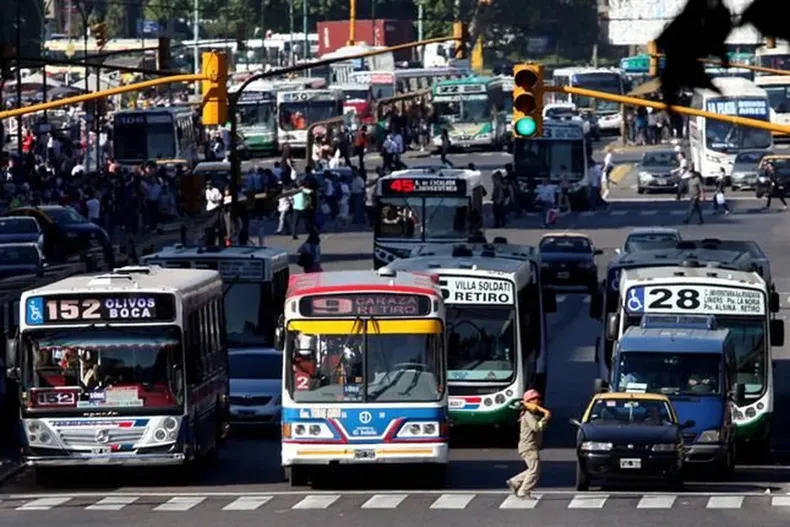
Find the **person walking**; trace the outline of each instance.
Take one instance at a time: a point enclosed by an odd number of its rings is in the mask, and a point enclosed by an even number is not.
[[[693,171],[689,180],[688,181],[689,205],[687,216],[683,221],[684,224],[688,224],[691,220],[692,216],[696,214],[699,220],[700,225],[704,223],[700,202],[705,200],[702,178],[699,172]]]
[[[446,128],[442,128],[440,134],[441,141],[440,152],[440,160],[442,164],[452,167],[452,163],[446,158],[448,154],[452,144],[449,136],[449,132]]]
[[[725,195],[726,181],[726,173],[724,168],[722,167],[716,181],[716,189],[713,201],[713,208],[714,214],[718,214],[720,208],[727,214],[731,214],[731,210],[727,204]]]
[[[676,200],[680,201],[683,195],[687,190],[688,182],[691,176],[687,160],[680,146],[676,146],[675,151],[678,162],[678,167],[672,170],[673,175],[675,175],[677,179],[677,185]]]
[[[521,413],[519,418],[520,432],[518,446],[519,455],[526,465],[526,469],[506,482],[509,488],[519,497],[531,497],[531,493],[538,484],[541,466],[539,452],[542,446],[542,433],[551,417],[551,412],[541,406],[541,395],[537,390],[531,389],[525,393],[521,402],[516,403],[514,409],[520,409]]]
[[[785,199],[785,189],[782,181],[778,178],[774,164],[772,162],[768,162],[765,169],[765,174],[770,182],[770,188],[767,194],[767,201],[765,207],[766,210],[771,208],[772,197],[775,197],[781,201],[783,205],[783,210],[787,210],[787,203]]]

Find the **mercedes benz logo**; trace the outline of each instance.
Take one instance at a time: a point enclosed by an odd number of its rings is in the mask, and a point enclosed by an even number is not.
[[[372,419],[372,415],[369,411],[364,411],[360,413],[359,418],[359,419],[362,424],[366,424],[370,423]]]
[[[104,429],[101,429],[96,432],[95,438],[98,443],[106,444],[108,443],[110,438],[110,434],[108,430]]]

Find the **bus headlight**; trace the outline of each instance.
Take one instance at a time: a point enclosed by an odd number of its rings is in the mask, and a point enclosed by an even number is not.
[[[170,416],[161,418],[152,418],[148,426],[148,433],[144,436],[140,442],[140,446],[159,446],[165,444],[174,443],[178,438],[179,430],[181,426],[181,417]]]
[[[504,404],[505,400],[505,395],[501,393],[495,396],[495,402],[498,404]]]
[[[435,422],[412,422],[403,426],[396,436],[397,438],[401,439],[424,438],[439,437],[439,423]]]
[[[41,448],[63,448],[63,446],[55,433],[43,422],[36,420],[26,421],[25,424],[26,438],[29,446]]]
[[[678,446],[674,443],[663,443],[659,444],[656,444],[650,449],[654,452],[673,452],[677,450]]]
[[[745,410],[745,414],[747,418],[754,418],[756,415],[756,410],[754,407],[750,407]]]
[[[699,435],[696,442],[703,443],[716,443],[720,441],[721,435],[719,430],[706,430]]]
[[[335,439],[335,436],[329,427],[323,423],[311,423],[291,423],[290,426],[283,426],[283,430],[286,431],[290,430],[290,435],[283,434],[283,438],[302,439],[325,439],[330,440]]]

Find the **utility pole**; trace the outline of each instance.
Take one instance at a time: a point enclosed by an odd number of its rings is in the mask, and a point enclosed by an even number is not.
[[[289,65],[295,65],[294,54],[294,0],[289,0],[289,28],[290,32],[289,41]]]
[[[417,26],[418,34],[418,41],[423,41],[424,31],[423,23],[424,11],[423,0],[418,0],[418,22]],[[424,60],[424,48],[420,47],[418,50],[418,55],[421,62],[425,61]],[[425,67],[424,63],[422,67]]]
[[[303,0],[303,36],[304,40],[303,47],[303,57],[306,61],[310,56],[310,48],[308,34],[308,0]]]
[[[22,38],[21,34],[22,14],[22,0],[17,0],[16,7],[16,26],[15,30],[16,50],[17,59],[16,64],[16,99],[18,109],[22,107],[22,83],[21,62],[18,58],[22,56]],[[22,145],[23,141],[22,126],[22,115],[17,118],[17,150],[20,160],[22,156]]]
[[[349,38],[348,45],[352,46],[356,44],[355,40],[356,30],[356,0],[350,0],[349,23]]]
[[[199,0],[194,0],[193,27],[193,73],[197,74],[200,70],[200,57],[198,45],[199,35]],[[196,97],[200,95],[200,82],[194,82],[194,91]]]

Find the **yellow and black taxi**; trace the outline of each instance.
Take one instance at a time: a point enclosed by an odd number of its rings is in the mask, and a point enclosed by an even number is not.
[[[757,198],[761,198],[776,193],[780,190],[784,190],[785,194],[790,188],[790,155],[778,155],[767,155],[762,158],[757,170],[757,180],[755,189]],[[775,188],[775,186],[783,188]]]
[[[596,249],[587,234],[573,232],[549,233],[542,237],[538,246],[541,264],[541,279],[544,285],[555,287],[582,288],[591,292],[598,289],[598,275],[595,257],[602,254],[601,250]]]
[[[598,481],[602,483],[624,481],[662,482],[675,489],[682,487],[684,454],[682,430],[695,426],[693,420],[680,424],[675,410],[667,397],[660,394],[638,393],[613,393],[595,394],[580,422],[572,419],[571,424],[577,428],[577,457],[576,488],[580,491],[588,490],[592,482]]]

